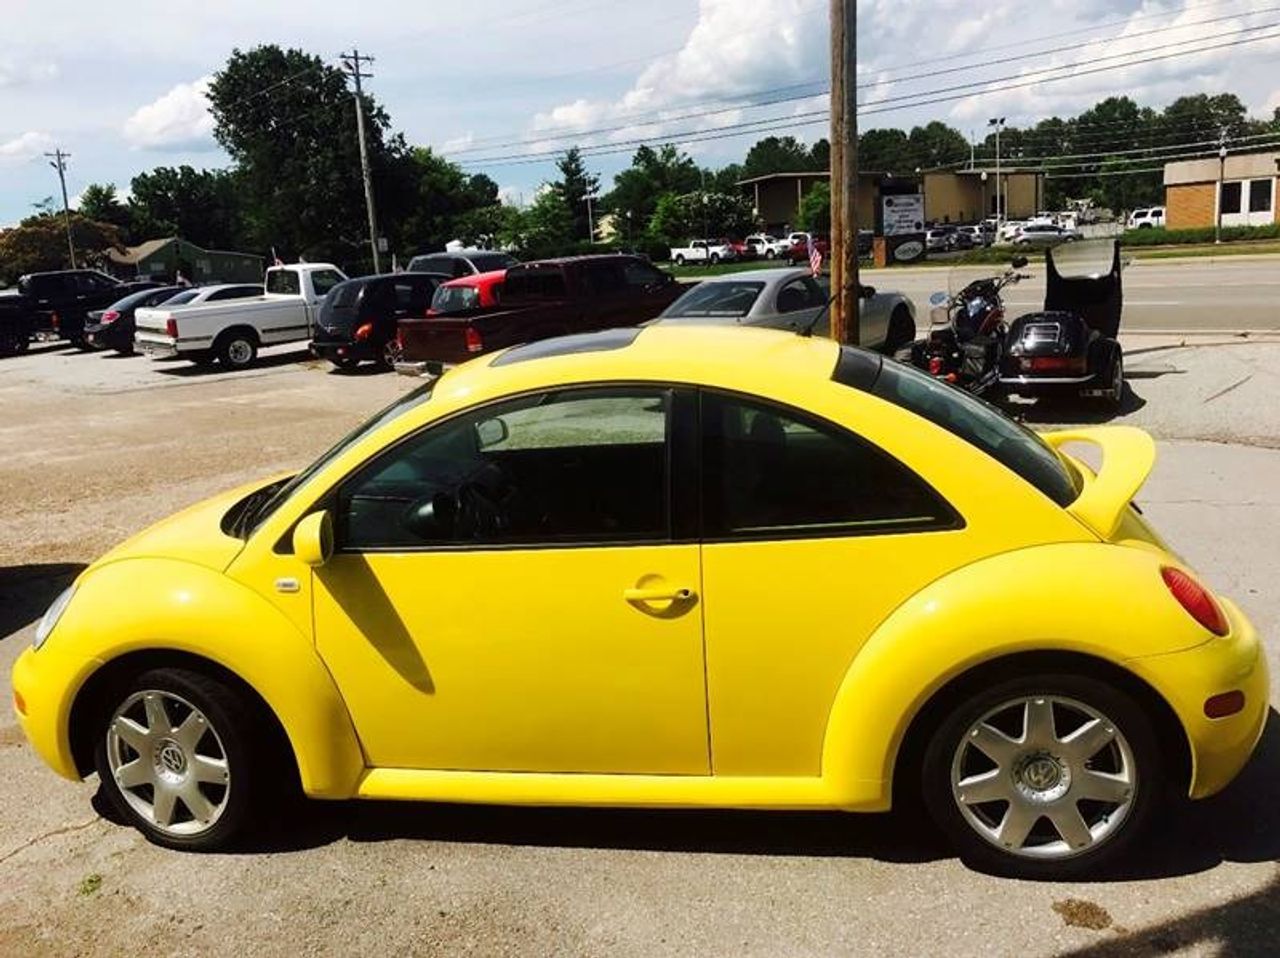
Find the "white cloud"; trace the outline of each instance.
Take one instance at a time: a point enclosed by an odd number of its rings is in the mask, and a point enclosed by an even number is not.
[[[54,148],[54,140],[48,133],[33,131],[28,131],[6,142],[0,143],[0,162],[11,164],[26,162]]]
[[[1276,110],[1280,110],[1280,88],[1276,88],[1264,102],[1259,115],[1265,118],[1270,118]]]
[[[0,89],[55,79],[59,76],[59,67],[55,61],[45,61],[33,62],[29,60],[20,60],[10,56],[0,56]]]
[[[212,134],[214,122],[209,110],[207,91],[212,78],[205,76],[191,83],[178,84],[156,100],[136,110],[124,123],[122,132],[127,142],[136,149],[158,149],[178,147],[195,148],[213,148]]]
[[[475,141],[474,133],[469,130],[462,134],[445,141],[440,150],[446,154],[452,152],[466,149],[472,146]]]

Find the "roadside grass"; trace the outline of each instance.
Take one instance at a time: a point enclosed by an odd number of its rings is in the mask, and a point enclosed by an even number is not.
[[[681,279],[697,279],[759,269],[789,268],[786,259],[765,260],[761,259],[730,263],[720,263],[713,266],[687,264],[681,267],[672,262],[658,263],[654,264]],[[862,259],[862,267],[867,269],[870,265],[870,259]],[[802,263],[795,267],[799,268],[808,264]],[[828,264],[824,261],[824,272]]]

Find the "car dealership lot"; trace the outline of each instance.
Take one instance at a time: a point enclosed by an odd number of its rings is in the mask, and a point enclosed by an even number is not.
[[[0,730],[0,953],[222,952],[252,946],[261,954],[352,952],[642,954],[1018,953],[1043,954],[1109,945],[1115,952],[1264,953],[1280,918],[1280,730],[1274,720],[1255,764],[1226,794],[1184,813],[1158,835],[1131,881],[1075,885],[1014,883],[974,875],[938,849],[909,817],[505,809],[376,804],[328,809],[249,855],[186,856],[149,847],[136,833],[100,820],[89,803],[96,784],[63,784],[37,761],[6,711]],[[303,463],[412,383],[391,375],[341,375],[289,349],[259,368],[236,374],[43,349],[0,365],[3,512],[0,521],[0,670],[6,674],[43,607],[80,565],[147,523],[225,487]],[[1132,393],[1122,418],[1156,432],[1162,457],[1140,500],[1158,526],[1209,581],[1239,601],[1268,642],[1273,671],[1280,668],[1273,532],[1280,518],[1280,415],[1275,408],[1278,343],[1128,339]],[[1092,410],[1030,408],[1028,419],[1089,418]]]

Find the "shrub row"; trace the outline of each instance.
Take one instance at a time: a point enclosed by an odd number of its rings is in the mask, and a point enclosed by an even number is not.
[[[1121,242],[1123,246],[1148,246],[1214,243],[1216,230],[1212,227],[1197,228],[1172,230],[1161,228],[1148,228],[1128,230],[1122,235]],[[1263,226],[1228,226],[1221,229],[1221,239],[1225,242],[1272,239],[1280,238],[1280,224],[1271,224]]]

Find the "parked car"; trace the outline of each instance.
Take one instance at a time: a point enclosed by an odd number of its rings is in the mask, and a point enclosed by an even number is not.
[[[398,328],[403,360],[395,368],[407,374],[438,373],[444,368],[492,350],[559,335],[637,324],[655,317],[687,288],[639,257],[613,254],[561,258],[522,264],[505,271],[500,309],[455,315],[438,315],[401,321]]]
[[[426,316],[454,316],[495,309],[500,305],[502,292],[507,270],[503,269],[489,272],[461,277],[444,282],[436,289]]]
[[[783,256],[789,248],[790,244],[769,234],[753,234],[747,236],[744,241],[746,245],[754,249],[757,257],[771,260]]]
[[[505,252],[499,251],[470,249],[423,254],[412,258],[408,265],[408,271],[425,273],[440,274],[456,277],[506,269],[519,264],[519,260]]]
[[[714,265],[722,262],[730,262],[737,259],[736,251],[728,243],[717,240],[691,240],[685,247],[671,247],[670,258],[675,264],[696,263]]]
[[[161,286],[131,293],[121,298],[105,309],[92,311],[87,314],[84,336],[87,345],[96,349],[111,349],[122,354],[134,353],[135,313],[137,309],[165,304],[172,298],[185,295],[190,291],[184,286]]]
[[[736,272],[708,278],[686,292],[665,309],[655,322],[661,324],[739,325],[811,331],[815,335],[828,335],[830,286],[827,276],[814,277],[808,269],[778,268]],[[912,341],[915,335],[915,311],[911,300],[899,293],[881,292],[863,285],[859,299],[859,341],[863,346],[889,353]]]
[[[95,270],[80,269],[32,273],[19,278],[16,290],[0,295],[0,309],[10,316],[9,327],[15,330],[26,327],[28,340],[33,333],[46,333],[63,338],[76,346],[84,345],[84,325],[88,311],[108,306],[130,292],[159,284],[124,284],[110,276]],[[11,341],[15,343],[22,337],[11,333]]]
[[[941,225],[926,230],[925,237],[926,252],[934,253],[953,252],[971,249],[976,245],[973,236],[957,226]]]
[[[993,240],[993,233],[987,230],[980,224],[978,225],[962,225],[957,227],[958,234],[968,237],[972,247],[983,247],[990,246]]]
[[[755,246],[748,243],[744,240],[735,240],[728,238],[723,238],[719,241],[725,245],[729,246],[734,252],[734,259],[739,262],[744,261],[754,260],[758,258],[759,254]]]
[[[408,392],[295,476],[256,481],[184,510],[91,563],[51,605],[11,671],[16,718],[32,750],[61,777],[77,781],[96,771],[107,820],[130,824],[157,845],[197,852],[236,847],[254,828],[279,830],[298,791],[322,799],[885,812],[920,802],[967,864],[1023,878],[1073,880],[1125,871],[1124,857],[1145,854],[1171,796],[1211,797],[1239,775],[1262,738],[1270,703],[1267,649],[1240,608],[1207,588],[1132,503],[1156,458],[1153,440],[1135,427],[1079,428],[1039,436],[962,391],[876,354],[789,332],[658,325],[529,343]],[[1068,451],[1081,441],[1101,448],[1089,467]]]
[[[1127,222],[1127,229],[1160,228],[1165,227],[1165,207],[1152,207],[1150,208],[1136,209],[1131,212]]]
[[[998,233],[999,241],[1008,242],[1012,242],[1027,224],[1026,220],[1007,220],[1000,227]]]
[[[792,244],[788,249],[785,258],[790,266],[809,262],[811,244],[821,254],[824,264],[829,262],[830,252],[830,244],[827,238],[806,233],[791,234]]]
[[[326,359],[340,369],[355,368],[361,361],[370,360],[391,367],[398,357],[397,324],[402,318],[425,316],[439,285],[450,278],[444,274],[402,272],[391,274],[363,277],[339,283],[330,290],[321,304],[317,316],[310,347],[313,354]]]
[[[321,302],[332,288],[348,277],[332,264],[316,263],[269,267],[259,296],[234,301],[140,309],[135,312],[137,348],[153,359],[180,357],[201,364],[217,361],[231,369],[245,368],[253,363],[261,346],[308,340]]]
[[[37,325],[36,317],[18,290],[0,290],[0,357],[16,355],[28,350]]]
[[[1072,242],[1080,238],[1080,233],[1054,225],[1030,223],[1021,228],[1017,233],[1012,241],[1015,246],[1040,248],[1047,248],[1066,242]]]

